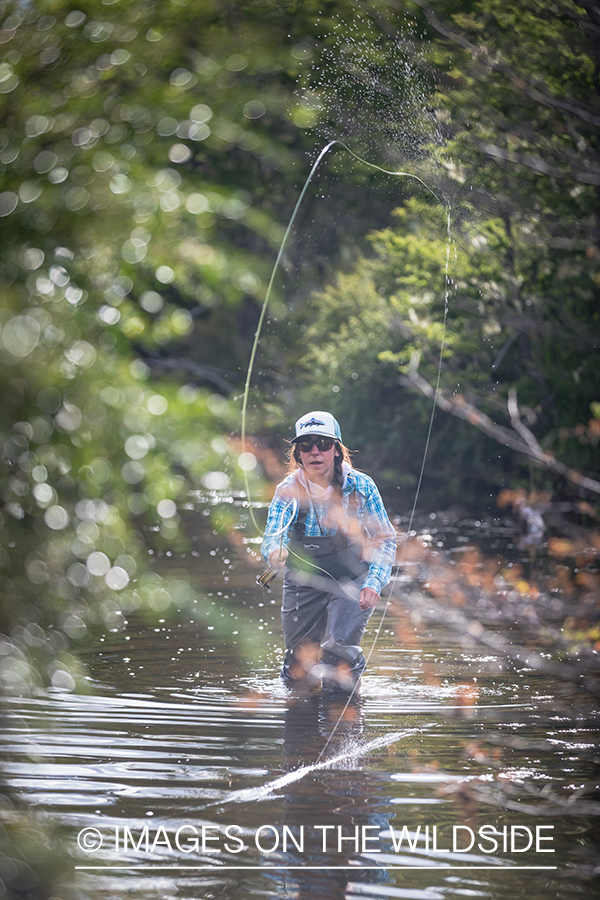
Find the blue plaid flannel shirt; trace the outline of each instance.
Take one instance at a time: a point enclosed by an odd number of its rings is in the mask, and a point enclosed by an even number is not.
[[[356,515],[372,547],[368,574],[363,586],[371,588],[380,594],[384,586],[389,582],[396,551],[396,532],[389,519],[376,485],[371,477],[344,464],[344,482],[342,490],[342,506],[347,513],[350,496],[357,493]],[[272,551],[288,545],[298,513],[299,492],[295,473],[291,473],[278,485],[268,511],[268,516],[260,553],[267,562]],[[318,536],[322,533],[319,526],[328,521],[327,504],[321,504],[313,498],[313,506],[308,508],[305,530],[306,536]],[[324,534],[334,534],[338,528],[325,526]]]

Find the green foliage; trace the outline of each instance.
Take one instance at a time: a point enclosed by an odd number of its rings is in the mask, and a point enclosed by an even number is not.
[[[191,489],[211,492],[237,485],[244,469],[257,482],[254,457],[224,436],[240,427],[231,393],[243,381],[259,303],[289,208],[299,154],[316,146],[311,127],[324,111],[317,98],[294,93],[298,78],[315,53],[317,34],[339,27],[348,12],[346,2],[232,3],[124,0],[118,3],[84,0],[75,9],[60,0],[41,0],[32,5],[0,2],[0,222],[3,308],[0,312],[1,452],[3,541],[0,562],[4,602],[0,624],[7,633],[5,687],[24,691],[30,678],[69,688],[79,677],[68,647],[95,623],[118,628],[120,612],[140,608],[157,612],[190,602],[188,590],[144,571],[148,539],[178,546],[178,509]],[[353,197],[354,232],[363,231],[370,186],[360,177],[360,202]],[[324,253],[335,257],[337,234],[329,233]],[[308,266],[309,278],[325,263],[323,255]],[[232,529],[231,516],[222,512],[216,525]],[[162,380],[163,372],[184,372],[184,379]],[[349,204],[344,190],[335,202]]]
[[[174,315],[173,304],[193,307],[195,313],[222,302],[233,303],[260,292],[262,284],[254,252],[279,241],[279,227],[252,204],[257,166],[267,170],[291,164],[285,146],[274,146],[278,131],[291,130],[285,120],[286,93],[278,92],[268,76],[280,68],[283,51],[269,46],[267,26],[266,53],[259,54],[251,21],[223,32],[222,14],[211,3],[195,4],[193,11],[176,3],[141,4],[127,0],[114,6],[89,1],[76,13],[49,1],[28,12],[8,8],[5,49],[2,160],[5,165],[1,212],[10,219],[15,255],[11,269],[17,272],[25,238],[33,239],[49,260],[59,241],[76,255],[75,266],[105,295],[108,303],[120,307],[119,331],[131,340],[141,338],[153,347],[190,331],[192,319]],[[242,44],[248,44],[249,55],[232,53],[237,29]],[[191,42],[190,31],[203,37]]]
[[[504,399],[508,385],[516,386],[523,416],[543,446],[573,466],[597,471],[598,463],[593,444],[584,445],[558,439],[562,428],[568,430],[588,420],[590,404],[597,396],[600,331],[600,223],[597,200],[600,171],[598,164],[597,58],[600,46],[593,8],[576,0],[558,7],[538,2],[506,5],[494,0],[481,0],[468,10],[454,2],[439,4],[435,12],[446,19],[443,38],[431,15],[427,14],[437,33],[430,54],[440,67],[437,98],[449,137],[440,156],[450,178],[445,187],[455,198],[458,216],[477,224],[502,269],[500,278],[486,285],[480,277],[482,314],[498,332],[492,340],[496,354],[493,371],[483,371],[482,386],[472,398],[490,409],[490,381],[498,380],[497,391]],[[488,234],[490,217],[497,221],[498,239],[494,248]],[[458,268],[456,303],[463,308],[462,271]],[[496,415],[506,419],[505,407],[497,405]]]
[[[382,230],[371,235],[372,256],[361,258],[352,272],[340,275],[334,285],[313,297],[306,309],[305,333],[308,349],[302,359],[307,403],[334,409],[344,423],[345,441],[362,448],[356,464],[376,467],[390,486],[398,485],[402,491],[402,502],[408,503],[419,473],[429,415],[428,403],[415,400],[398,385],[399,368],[409,363],[415,352],[425,356],[435,370],[442,337],[446,285],[445,268],[449,248],[443,214],[414,199],[396,213],[402,228]],[[460,349],[470,357],[478,346],[477,335],[447,330],[444,357],[452,360]],[[435,486],[449,497],[454,492],[448,481],[457,476],[446,466],[436,467],[444,482]],[[461,435],[454,448],[471,445],[460,429]],[[443,429],[445,443],[450,430]]]
[[[79,677],[68,647],[94,623],[118,628],[121,612],[143,607],[159,612],[191,602],[190,590],[144,572],[147,537],[177,545],[179,509],[190,489],[220,490],[241,478],[240,448],[221,437],[238,426],[236,406],[220,394],[232,391],[224,375],[243,367],[252,333],[252,312],[246,315],[247,335],[235,335],[237,306],[244,312],[263,291],[270,255],[281,238],[278,210],[285,206],[296,146],[302,141],[302,109],[290,98],[301,63],[313,53],[304,29],[314,27],[315,6],[307,3],[293,28],[294,6],[276,10],[270,3],[236,4],[84,0],[75,10],[59,0],[41,0],[30,7],[14,2],[1,3],[0,215],[3,307],[0,317],[2,513],[1,582],[4,596],[0,625],[11,637],[3,647],[5,688],[24,691],[32,678],[71,688]],[[186,369],[205,387],[157,381],[164,368]]]
[[[515,385],[527,424],[571,465],[593,468],[594,440],[573,442],[572,433],[597,400],[598,248],[594,49],[598,38],[575,0],[563,17],[534,3],[507,9],[497,0],[436,5],[462,38],[444,35],[420,46],[422,13],[355,16],[345,1],[236,4],[83,0],[76,10],[58,0],[41,0],[33,5],[2,2],[0,81],[0,216],[3,308],[0,313],[2,515],[2,626],[11,634],[8,688],[23,690],[29,669],[59,686],[71,685],[69,645],[95,621],[117,628],[120,612],[140,607],[158,611],[191,602],[188,590],[144,572],[147,539],[177,543],[178,510],[190,490],[213,491],[230,486],[256,463],[226,436],[238,427],[233,390],[242,383],[260,301],[306,157],[327,136],[349,136],[357,147],[417,170],[452,202],[452,241],[447,243],[445,211],[424,200],[407,200],[390,227],[391,191],[340,153],[319,178],[320,197],[309,198],[285,262],[294,314],[262,351],[263,386],[278,385],[278,372],[304,367],[301,389],[285,390],[260,413],[268,428],[299,402],[331,406],[343,417],[349,441],[367,450],[364,459],[408,489],[416,479],[431,409],[403,389],[397,380],[418,355],[422,375],[435,382],[448,291],[441,387],[464,395],[494,418],[505,416],[507,389]],[[438,497],[464,496],[461,466],[483,483],[503,481],[495,447],[467,427],[438,417],[430,453],[431,489]],[[345,265],[334,286],[321,288],[340,259]],[[436,95],[426,66],[437,67]],[[354,265],[368,232],[370,248]],[[165,382],[164,371],[186,373]]]
[[[411,167],[450,202],[451,236],[448,242],[441,209],[414,199],[398,210],[398,226],[371,233],[371,253],[337,276],[334,286],[316,294],[300,322],[307,323],[309,341],[298,359],[306,361],[303,392],[307,402],[334,408],[350,424],[351,439],[367,450],[368,463],[418,473],[429,415],[423,397],[407,395],[398,382],[411,362],[434,387],[441,353],[441,389],[460,400],[461,396],[500,425],[511,428],[507,407],[509,389],[516,389],[522,418],[544,448],[574,468],[597,471],[596,440],[571,439],[589,418],[590,404],[597,399],[600,294],[597,139],[597,32],[586,4],[568,3],[563,14],[541,3],[505,5],[497,0],[482,0],[467,7],[451,0],[432,9],[422,3],[432,42],[412,49],[415,65],[425,57],[437,69],[435,93],[430,96],[446,141],[430,146],[430,158]],[[521,478],[522,465],[481,433],[438,412],[425,485],[438,494],[438,502],[487,496],[486,487]],[[448,294],[445,342],[441,348],[446,289]],[[444,277],[447,252],[449,281]]]
[[[47,815],[30,811],[25,812],[15,804],[3,793],[0,803],[0,857],[3,863],[3,892],[7,900],[14,900],[22,896],[39,897],[61,896],[67,900],[74,896],[74,892],[67,886],[71,875],[71,866],[64,855],[57,852],[57,842],[61,828],[51,821]]]
[[[41,340],[21,358],[10,361],[5,344],[2,362],[10,377],[4,387],[2,456],[4,508],[2,514],[2,629],[12,635],[5,654],[12,653],[12,663],[2,667],[6,687],[25,690],[33,657],[55,686],[73,687],[74,668],[59,655],[93,623],[119,628],[119,615],[144,605],[161,612],[173,603],[180,608],[194,599],[189,589],[181,603],[176,603],[177,586],[145,572],[147,551],[141,528],[154,529],[169,546],[178,545],[179,508],[191,487],[200,487],[222,467],[222,455],[210,445],[230,418],[227,401],[195,388],[164,383],[158,389],[148,381],[149,369],[139,361],[130,362],[115,350],[92,346],[93,331],[83,329],[81,310],[70,306],[64,296],[55,296],[41,332],[36,329],[46,308],[30,306],[9,320],[4,329],[20,327],[21,343],[10,342],[14,353],[32,333]],[[44,337],[50,328],[77,337],[49,346]]]
[[[427,421],[427,402],[407,396],[397,379],[419,360],[421,374],[435,386],[441,353],[441,389],[454,396],[462,395],[493,419],[507,419],[507,389],[516,386],[526,420],[552,439],[567,422],[572,426],[589,415],[589,405],[597,389],[597,355],[586,348],[586,337],[580,330],[568,332],[563,322],[587,288],[585,264],[565,270],[563,257],[549,250],[543,229],[529,218],[515,219],[509,236],[502,219],[466,220],[447,237],[442,215],[414,199],[397,212],[398,226],[371,234],[372,256],[361,258],[351,272],[340,274],[335,284],[316,295],[309,304],[305,327],[308,346],[303,358],[307,391],[313,403],[334,408],[349,425],[349,434],[366,450],[368,461],[418,475],[424,444],[423,434]],[[486,483],[500,485],[506,473],[506,458],[498,464],[498,453],[489,439],[439,413],[429,458],[428,489],[443,492],[445,501],[469,498],[469,489],[481,493]],[[575,445],[571,440],[563,453],[573,465],[593,466],[593,443]],[[531,331],[536,324],[535,340],[515,340],[510,331],[525,321]],[[462,481],[466,469],[471,484],[468,490]],[[443,340],[444,309],[447,301],[446,332]],[[506,267],[506,254],[512,252],[512,266]],[[445,274],[447,256],[449,280]]]
[[[0,316],[2,524],[0,628],[11,636],[2,644],[4,688],[17,693],[38,681],[73,690],[81,674],[68,646],[95,624],[118,629],[124,613],[141,607],[157,613],[191,604],[194,595],[187,586],[145,571],[148,537],[177,547],[179,508],[191,489],[219,490],[240,478],[239,448],[221,438],[237,426],[237,407],[224,397],[190,384],[156,380],[152,367],[186,338],[209,309],[257,295],[262,287],[262,256],[279,238],[279,227],[268,210],[253,210],[250,192],[258,166],[266,172],[290,162],[287,148],[274,145],[272,134],[295,131],[286,116],[286,98],[272,78],[290,54],[276,44],[268,26],[248,16],[224,29],[224,10],[208,2],[197,5],[83,2],[76,11],[59,2],[45,0],[30,7],[4,2],[0,75],[0,211],[3,307]]]

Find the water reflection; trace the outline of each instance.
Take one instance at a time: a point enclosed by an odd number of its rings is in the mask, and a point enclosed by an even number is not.
[[[247,900],[248,896],[329,900],[354,896],[420,898],[512,898],[576,900],[586,883],[549,872],[513,870],[519,865],[581,866],[592,838],[589,821],[581,817],[549,818],[520,808],[505,809],[498,785],[530,783],[562,795],[593,777],[583,754],[594,744],[590,728],[577,728],[557,714],[561,685],[538,672],[508,668],[496,656],[435,627],[414,640],[399,641],[394,628],[383,628],[361,690],[332,732],[347,699],[335,693],[293,698],[277,679],[280,644],[274,595],[262,594],[241,562],[228,569],[234,556],[221,553],[231,580],[223,591],[223,562],[210,549],[186,571],[189,578],[202,580],[209,598],[204,607],[170,622],[134,622],[87,649],[86,661],[94,696],[75,696],[57,691],[9,704],[9,725],[2,740],[3,771],[12,791],[62,825],[73,864],[105,867],[79,873],[74,895],[85,900],[163,897]],[[452,826],[505,828],[554,824],[554,854],[490,852],[490,844],[452,850]],[[77,835],[83,827],[99,829],[104,845],[93,854],[77,848]],[[489,785],[488,803],[471,787]],[[498,757],[488,748],[496,740]]]
[[[361,738],[365,729],[363,698],[355,695],[349,704],[343,692],[326,692],[320,695],[291,701],[284,718],[284,745],[285,769],[293,773],[319,765],[325,748],[336,761],[336,774],[337,789],[333,797],[330,785],[323,791],[314,791],[318,769],[285,787],[283,823],[298,837],[302,836],[301,853],[296,847],[281,855],[281,861],[291,868],[281,875],[281,896],[291,896],[309,900],[321,886],[331,898],[344,898],[352,878],[352,871],[337,868],[352,862],[360,866],[362,847],[374,846],[371,840],[389,826],[389,815],[372,808],[366,799],[373,788],[368,772],[363,767],[364,755]],[[389,881],[386,871],[382,869],[368,874],[374,883]],[[323,876],[309,866],[322,867],[331,866],[323,884]]]

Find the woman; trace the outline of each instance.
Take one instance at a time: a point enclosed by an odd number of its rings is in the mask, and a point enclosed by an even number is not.
[[[281,676],[288,685],[313,684],[324,678],[325,685],[349,687],[358,680],[367,663],[359,645],[367,623],[384,587],[389,582],[397,538],[373,479],[352,467],[348,450],[343,444],[339,424],[329,412],[311,411],[297,420],[290,459],[290,473],[278,486],[270,506],[261,552],[265,560],[276,569],[285,565],[282,610],[283,633],[287,650]]]

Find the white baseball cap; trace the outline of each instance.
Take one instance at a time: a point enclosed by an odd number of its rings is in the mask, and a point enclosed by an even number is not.
[[[294,443],[306,436],[312,435],[316,435],[333,438],[341,442],[342,439],[340,427],[337,421],[329,412],[323,411],[313,411],[306,414],[297,420],[295,424],[295,437],[291,440]]]

